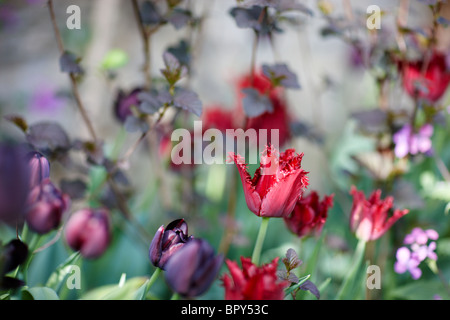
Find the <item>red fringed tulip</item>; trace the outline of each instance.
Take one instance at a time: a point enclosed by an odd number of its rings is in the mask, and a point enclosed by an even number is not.
[[[319,202],[319,195],[313,190],[309,195],[298,200],[291,215],[284,218],[284,220],[288,228],[294,233],[300,237],[307,235],[309,235],[314,232],[317,234],[321,232],[323,226],[327,219],[328,211],[333,205],[333,199],[334,195],[325,196],[323,200]]]
[[[171,256],[185,245],[189,241],[192,239],[192,236],[188,236],[188,226],[184,219],[179,219],[173,221],[166,226],[168,227],[161,226],[157,231],[151,243],[149,251],[149,256],[151,261],[154,266],[164,269],[165,265]]]
[[[363,192],[356,189],[356,187],[352,186],[350,193],[353,197],[353,204],[350,217],[350,227],[352,231],[356,233],[356,238],[366,241],[375,240],[381,237],[396,221],[409,212],[407,209],[401,210],[395,209],[392,216],[388,218],[388,213],[393,205],[393,197],[389,196],[384,199],[381,199],[381,190],[375,190],[367,200]]]
[[[450,82],[450,73],[447,66],[445,55],[437,51],[435,51],[432,56],[426,67],[426,70],[422,70],[424,67],[425,60],[405,62],[401,64],[402,68],[402,72],[403,86],[410,96],[414,98],[416,97],[428,100],[432,102],[435,102],[440,99],[445,92]]]
[[[225,289],[225,300],[282,300],[285,295],[284,290],[291,284],[287,281],[280,281],[276,274],[277,270],[278,258],[275,258],[271,263],[258,267],[252,263],[250,258],[241,257],[242,271],[236,262],[227,259],[226,263],[231,275],[225,274],[222,278],[222,282]]]
[[[253,179],[247,171],[247,166],[239,155],[231,154],[238,168],[244,190],[246,202],[250,210],[258,216],[265,217],[285,217],[291,214],[297,201],[302,195],[304,189],[308,184],[307,172],[301,168],[301,163],[303,154],[296,154],[294,149],[289,149],[279,155],[278,151],[272,146],[266,148],[261,157],[261,165],[256,171]]]
[[[26,221],[30,229],[35,232],[41,234],[45,234],[56,228],[60,225],[61,219],[64,212],[69,207],[70,200],[68,196],[64,194],[53,185],[49,179],[44,179],[41,183],[33,188],[28,197],[28,205],[26,215]]]
[[[65,237],[68,244],[74,251],[80,251],[81,255],[86,258],[97,258],[102,255],[107,248],[109,244],[111,236],[110,233],[110,221],[109,212],[105,209],[82,209],[72,214],[66,224],[65,231]]]
[[[223,262],[223,255],[215,255],[214,249],[204,239],[193,239],[180,250],[173,254],[166,264],[165,279],[171,289],[184,297],[195,297],[204,293],[211,285],[216,278]]]

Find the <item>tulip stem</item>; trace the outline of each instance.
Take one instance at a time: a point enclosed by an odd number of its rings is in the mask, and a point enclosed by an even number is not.
[[[252,262],[256,265],[260,264],[259,263],[260,257],[263,244],[267,230],[268,224],[270,218],[268,217],[263,217],[261,223],[259,231],[255,245],[252,256]]]
[[[152,285],[154,284],[161,273],[162,269],[158,268],[157,267],[148,281],[146,285],[144,294],[142,295],[142,299],[146,299],[145,298]]]

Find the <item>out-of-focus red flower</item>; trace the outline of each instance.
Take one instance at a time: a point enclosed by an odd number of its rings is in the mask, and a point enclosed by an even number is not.
[[[68,244],[74,251],[80,251],[81,255],[86,258],[97,258],[102,255],[109,245],[111,237],[110,230],[110,222],[109,211],[101,208],[97,209],[90,209],[82,209],[72,214],[66,224],[65,229],[65,237]]]
[[[427,66],[423,64],[428,63],[423,60],[415,61],[409,61],[400,63],[404,88],[412,98],[416,97],[428,100],[432,102],[435,102],[440,99],[445,92],[450,82],[450,73],[447,67],[445,55],[435,50]],[[421,69],[426,68],[426,71]]]
[[[225,134],[227,129],[235,129],[236,127],[235,120],[235,116],[232,110],[228,110],[223,107],[214,105],[214,106],[207,107],[203,109],[202,120],[203,121],[202,126],[203,131],[214,128],[219,130]]]
[[[392,215],[388,219],[388,214],[393,205],[394,200],[392,196],[389,196],[384,199],[381,199],[381,190],[377,190],[373,192],[367,200],[363,191],[357,190],[355,186],[352,186],[350,193],[353,197],[353,204],[350,217],[350,227],[353,232],[355,232],[357,238],[366,241],[375,240],[381,237],[396,221],[409,212],[410,211],[406,209],[403,210],[395,209]]]
[[[294,233],[300,237],[311,234],[313,231],[317,234],[320,233],[327,218],[328,211],[333,205],[333,200],[334,194],[327,196],[326,195],[322,201],[319,200],[319,196],[316,191],[312,191],[309,195],[298,200],[291,215],[284,218],[284,220],[288,228]]]
[[[68,195],[64,194],[58,189],[54,185],[48,178],[43,180],[40,184],[34,187],[29,194],[27,210],[25,218],[30,229],[39,234],[45,234],[56,228],[60,225],[63,214],[70,204],[70,199]]]
[[[236,262],[229,260],[225,261],[231,274],[224,274],[222,278],[222,283],[225,289],[225,300],[281,300],[285,297],[284,289],[288,287],[290,283],[286,281],[279,280],[276,274],[277,271],[278,257],[274,259],[271,263],[258,267],[252,263],[250,258],[241,257],[242,271]]]
[[[247,166],[244,162],[242,157],[233,153],[230,154],[237,166],[241,179],[247,204],[250,210],[258,216],[265,217],[285,217],[291,214],[298,199],[302,196],[304,189],[308,184],[307,172],[301,168],[301,163],[303,154],[296,154],[294,149],[289,149],[280,154],[273,146],[268,146],[262,154],[260,167],[256,170],[253,179],[247,171]]]
[[[256,130],[258,134],[260,129],[267,129],[267,142],[271,144],[271,137],[270,133],[272,129],[279,130],[279,147],[283,146],[291,137],[290,128],[290,122],[291,118],[288,112],[286,102],[282,96],[282,88],[276,88],[271,84],[270,80],[260,73],[255,73],[253,76],[247,75],[238,80],[237,85],[237,95],[238,101],[235,113],[234,111],[235,126],[246,130],[251,128]],[[245,95],[242,90],[248,88],[252,88],[257,90],[262,94],[266,94],[269,98],[273,107],[273,112],[266,112],[256,117],[249,118],[245,117],[242,101]]]

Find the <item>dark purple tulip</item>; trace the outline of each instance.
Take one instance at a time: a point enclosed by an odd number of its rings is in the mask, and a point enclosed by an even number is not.
[[[17,288],[24,285],[24,282],[18,279],[12,278],[4,275],[14,270],[20,265],[26,261],[28,254],[28,249],[27,245],[18,239],[14,239],[7,244],[3,247],[0,247],[0,289],[10,289]]]
[[[223,262],[223,255],[215,255],[214,250],[208,242],[202,239],[193,239],[173,255],[166,265],[165,279],[171,289],[181,295],[187,297],[196,297],[206,292],[216,278]]]
[[[166,269],[164,267],[170,257],[192,239],[192,236],[188,236],[188,226],[184,219],[179,219],[173,221],[166,226],[168,227],[161,226],[157,231],[151,243],[149,251],[149,256],[151,261],[153,265],[162,269]]]
[[[102,255],[109,245],[111,237],[110,230],[110,223],[109,210],[102,208],[94,209],[90,208],[80,210],[72,214],[66,224],[65,229],[65,237],[68,244],[74,251],[79,251],[83,257],[92,259],[97,258]]]
[[[30,187],[33,187],[39,185],[41,181],[45,179],[50,177],[50,163],[41,153],[33,151],[28,154],[27,157],[30,168]]]
[[[56,228],[60,225],[63,213],[69,207],[70,201],[69,197],[54,186],[48,178],[43,180],[40,184],[34,187],[31,191],[28,198],[28,205],[25,218],[30,229],[35,232],[41,234],[45,234]]]
[[[131,106],[139,107],[140,100],[138,98],[139,93],[142,92],[142,88],[137,88],[131,91],[132,92],[127,93],[122,90],[119,91],[115,100],[114,107],[115,116],[120,122],[124,123],[128,116],[132,115]]]
[[[0,144],[0,221],[10,225],[23,222],[26,200],[28,195],[30,182],[29,167],[25,160],[25,149],[19,146],[12,144]]]

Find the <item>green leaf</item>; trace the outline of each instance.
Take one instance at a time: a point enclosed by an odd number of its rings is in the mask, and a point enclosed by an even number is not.
[[[70,256],[62,263],[60,264],[50,276],[45,286],[51,288],[57,291],[59,291],[60,288],[65,278],[71,273],[72,267],[78,260],[80,258],[80,254],[79,252],[75,252]]]
[[[22,290],[22,299],[25,300],[59,300],[59,298],[57,294],[53,289],[46,287],[35,287],[31,288]]]
[[[437,280],[417,280],[408,284],[394,289],[390,293],[394,299],[422,300],[430,300],[434,299],[437,294],[443,299],[449,299],[450,297],[446,292],[445,288],[441,282]]]
[[[366,243],[364,240],[359,240],[358,244],[353,257],[349,272],[346,275],[337,295],[336,299],[340,300],[345,299],[353,299],[356,291],[358,277],[358,273],[363,263],[364,254]]]
[[[105,70],[117,69],[124,66],[128,63],[129,59],[127,53],[124,51],[120,49],[112,49],[107,53],[103,59],[101,64],[101,68]]]
[[[139,296],[139,292],[141,292],[143,286],[149,278],[143,277],[136,277],[128,280],[123,283],[103,286],[94,289],[82,295],[81,299],[84,300],[132,300]]]

